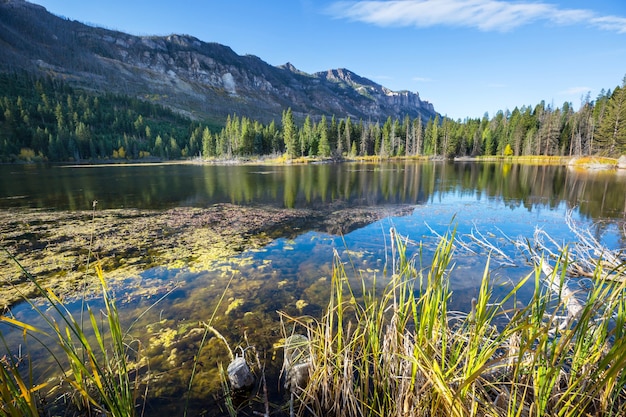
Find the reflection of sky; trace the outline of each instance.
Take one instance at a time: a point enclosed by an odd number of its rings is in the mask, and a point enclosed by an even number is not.
[[[500,198],[492,198],[473,193],[461,192],[435,193],[431,200],[431,204],[417,207],[412,217],[417,217],[427,223],[438,232],[442,232],[441,227],[446,228],[452,224],[458,225],[458,233],[465,233],[475,226],[483,231],[496,233],[499,229],[511,237],[521,234],[530,237],[536,227],[553,227],[553,232],[559,234],[567,229],[564,221],[567,208],[563,202],[555,209],[537,203],[530,209],[520,204],[511,205]]]
[[[409,216],[388,217],[342,236],[332,236],[316,232],[308,232],[292,240],[278,239],[261,252],[255,253],[258,262],[270,258],[273,268],[284,271],[286,279],[298,280],[316,274],[303,271],[305,267],[314,268],[332,263],[334,249],[338,252],[345,264],[352,268],[374,269],[381,279],[385,260],[392,261],[385,254],[390,255],[389,229],[393,227],[403,236],[409,239],[409,253],[414,256],[419,266],[420,243],[422,264],[427,267],[438,240],[438,235],[443,235],[456,229],[457,240],[472,244],[470,234],[486,239],[509,256],[516,266],[511,266],[493,254],[490,263],[493,280],[499,282],[516,282],[532,270],[525,258],[509,239],[532,239],[536,228],[540,228],[561,245],[574,242],[576,236],[568,227],[565,221],[567,209],[565,202],[554,208],[535,204],[531,210],[523,206],[509,207],[500,199],[481,198],[468,194],[447,193],[435,195],[436,204],[418,205]],[[486,249],[473,244],[476,253],[470,253],[458,247],[453,261],[454,267],[450,280],[453,291],[461,292],[469,298],[477,293],[490,252]],[[603,243],[615,248],[617,241],[609,228]],[[574,211],[573,220],[582,227],[589,227],[590,223],[584,220]]]

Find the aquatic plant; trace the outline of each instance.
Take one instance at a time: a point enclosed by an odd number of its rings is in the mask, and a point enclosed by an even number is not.
[[[25,300],[38,314],[43,321],[45,327],[37,327],[5,315],[0,317],[0,321],[5,322],[21,330],[38,342],[52,354],[61,371],[61,384],[70,387],[74,392],[69,396],[75,400],[73,405],[79,409],[89,409],[111,416],[132,416],[136,414],[140,390],[138,375],[132,364],[138,363],[141,355],[140,346],[132,347],[133,341],[128,338],[128,334],[122,331],[115,300],[110,293],[100,265],[96,262],[95,271],[101,285],[104,311],[100,318],[91,308],[87,306],[88,324],[83,323],[82,317],[76,317],[62,300],[49,288],[45,288],[27,271],[22,268],[22,273],[32,281],[38,290],[40,296],[45,299],[47,310],[29,299]],[[21,376],[16,366],[2,367],[19,387],[24,383],[20,381]],[[64,353],[62,358],[47,346],[52,338]],[[36,390],[25,385],[30,393]],[[13,257],[14,262],[21,268],[19,262]]]
[[[593,283],[574,318],[568,309],[568,299],[574,295],[563,291],[569,259],[565,251],[545,277],[541,265],[511,288],[505,296],[495,299],[487,262],[480,289],[468,314],[448,310],[451,294],[447,277],[452,268],[454,232],[441,238],[430,267],[418,269],[416,259],[406,257],[407,240],[392,232],[392,245],[395,255],[388,284],[380,294],[362,284],[360,289],[355,286],[342,261],[336,256],[332,281],[332,290],[324,317],[317,321],[288,317],[292,324],[304,329],[311,341],[311,371],[308,385],[296,393],[299,403],[298,415],[351,416],[618,416],[626,405],[626,284],[602,279],[605,275],[599,265],[594,274]],[[516,295],[520,288],[527,284],[535,287],[531,300],[523,306],[517,302]]]
[[[39,414],[37,391],[47,385],[45,383],[34,387],[29,381],[33,379],[25,379],[22,375],[19,368],[22,363],[22,357],[20,353],[17,355],[4,355],[0,360],[0,410],[3,415],[14,417],[31,416],[38,416]],[[4,337],[0,336],[7,351],[9,350]]]

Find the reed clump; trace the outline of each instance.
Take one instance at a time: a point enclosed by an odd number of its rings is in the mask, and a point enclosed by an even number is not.
[[[511,288],[505,296],[495,299],[487,264],[480,288],[468,314],[448,310],[451,294],[448,275],[452,266],[453,234],[441,237],[430,268],[419,269],[415,258],[406,258],[407,240],[392,232],[394,260],[388,285],[379,293],[363,284],[352,284],[344,265],[337,256],[334,265],[331,294],[325,315],[318,321],[289,317],[294,326],[302,328],[311,341],[311,363],[309,384],[296,392],[298,403],[296,414],[322,416],[495,416],[518,417],[547,416],[619,416],[626,405],[626,291],[624,283],[603,281],[601,267],[596,270],[592,287],[584,296],[580,311],[572,318],[568,309],[569,292],[562,292],[568,256],[559,257],[550,275],[543,275],[541,266]],[[526,284],[535,286],[531,301],[520,306],[515,295]]]
[[[0,320],[23,331],[25,346],[34,340],[50,353],[61,373],[58,378],[35,385],[30,358],[26,356],[11,355],[12,349],[4,342],[6,353],[0,366],[3,385],[1,392],[0,415],[19,416],[32,416],[47,415],[51,404],[45,405],[42,401],[45,395],[38,395],[44,389],[48,396],[53,393],[60,399],[66,414],[85,415],[92,414],[125,417],[140,414],[141,383],[136,365],[141,361],[141,348],[122,330],[116,303],[109,290],[100,265],[96,263],[95,271],[101,285],[103,306],[100,312],[92,310],[89,306],[78,314],[72,313],[67,305],[51,289],[42,287],[26,270],[21,271],[36,285],[39,294],[45,301],[44,307],[28,299],[25,300],[43,321],[42,325],[33,325],[5,315],[0,316]],[[13,258],[17,265],[22,266]]]
[[[0,330],[0,340],[6,353],[0,357],[0,416],[20,417],[52,415],[126,417],[141,416],[145,414],[152,375],[149,364],[150,358],[145,356],[142,342],[130,334],[134,326],[142,316],[164,298],[167,294],[150,306],[127,328],[123,329],[115,298],[109,288],[100,263],[96,262],[93,268],[101,286],[100,299],[94,302],[99,306],[94,309],[84,299],[81,308],[77,310],[56,295],[52,289],[43,286],[4,248],[6,253],[36,287],[41,300],[24,299],[36,313],[38,325],[19,320],[8,312],[0,316],[0,321],[21,331],[25,347],[34,342],[38,345],[35,349],[47,352],[57,368],[53,377],[43,382],[37,382],[42,377],[33,372],[33,359],[28,352],[14,354],[16,346],[10,346]],[[209,320],[201,342],[191,366],[191,374],[188,384],[183,415],[187,415],[195,375],[200,365],[198,359],[203,348],[212,322],[229,286],[229,281]]]

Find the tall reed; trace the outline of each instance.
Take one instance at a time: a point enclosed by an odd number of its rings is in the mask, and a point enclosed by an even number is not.
[[[37,392],[48,384],[41,384],[34,387],[32,383],[32,375],[29,371],[29,377],[25,379],[22,375],[20,367],[23,363],[23,359],[20,352],[16,355],[10,354],[10,350],[2,334],[0,333],[1,338],[7,354],[0,359],[0,415],[13,417],[34,416],[39,416],[39,401],[37,396]]]
[[[47,311],[30,300],[26,300],[44,322],[40,328],[5,315],[0,316],[0,320],[23,331],[24,335],[40,342],[52,355],[60,369],[62,384],[66,384],[79,395],[72,395],[76,400],[74,406],[79,410],[89,410],[111,416],[136,416],[140,389],[138,374],[132,365],[140,360],[140,350],[131,348],[132,342],[122,330],[118,311],[99,264],[95,263],[95,272],[100,282],[104,312],[100,315],[87,306],[89,324],[85,325],[81,317],[75,317],[66,304],[50,288],[45,288],[19,264],[17,260],[7,251],[9,255],[22,271],[37,287],[39,295],[45,299]],[[8,374],[20,388],[21,393],[37,391],[25,384],[18,369],[14,366],[4,366],[3,372]],[[51,338],[62,350],[62,358],[47,346]],[[31,406],[31,415],[37,415],[36,409]],[[2,407],[9,406],[7,402],[3,402]]]
[[[487,262],[480,287],[468,314],[450,311],[448,307],[452,293],[449,286],[454,234],[445,235],[440,241],[429,269],[417,269],[415,258],[407,259],[407,240],[392,232],[393,248],[396,252],[392,273],[384,290],[379,295],[362,281],[361,294],[357,295],[341,260],[335,256],[331,293],[325,316],[317,322],[292,318],[296,324],[305,328],[311,340],[312,358],[310,381],[299,393],[300,415],[333,416],[488,416],[519,417],[544,416],[618,416],[626,405],[626,337],[626,284],[595,279],[578,317],[568,317],[567,300],[557,288],[564,288],[567,255],[560,258],[549,276],[543,276],[540,267],[513,286],[505,296],[495,299]],[[522,286],[534,284],[535,290],[530,301],[520,307],[516,296]],[[602,277],[602,271],[596,271],[596,277]]]
[[[32,358],[27,354],[13,355],[14,347],[9,347],[1,331],[0,334],[6,354],[0,358],[0,415],[17,416],[34,416],[47,415],[49,406],[61,408],[66,415],[99,415],[117,417],[130,417],[143,414],[148,393],[149,376],[139,368],[149,361],[142,354],[142,343],[130,335],[131,330],[146,313],[170,293],[165,294],[136,318],[127,329],[123,330],[115,298],[111,294],[99,262],[93,264],[94,271],[100,283],[101,312],[97,313],[83,300],[80,310],[75,312],[49,288],[43,287],[19,262],[7,249],[3,248],[7,255],[36,287],[39,295],[45,301],[43,305],[28,298],[23,299],[36,313],[43,323],[37,326],[16,319],[7,314],[0,316],[0,321],[22,331],[25,346],[34,341],[47,352],[57,366],[60,384],[45,382],[37,385],[32,370]],[[184,415],[187,415],[189,400],[199,360],[199,355],[208,336],[206,330],[194,359],[185,402]],[[56,388],[55,397],[64,399],[62,404],[49,404],[46,408],[42,405],[51,388]],[[209,320],[208,329],[216,314],[232,280],[232,276],[219,299]],[[55,350],[52,344],[60,348]],[[69,404],[67,398],[73,400]]]

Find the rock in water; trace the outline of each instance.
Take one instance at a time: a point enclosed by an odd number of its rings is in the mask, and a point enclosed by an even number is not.
[[[293,392],[297,389],[301,389],[305,387],[308,382],[311,363],[311,355],[309,339],[303,335],[292,335],[286,339],[284,349],[284,360],[283,369],[286,375],[285,388]]]
[[[255,378],[245,360],[243,356],[238,356],[228,365],[227,372],[229,380],[233,389],[239,389],[251,386],[254,382]]]

